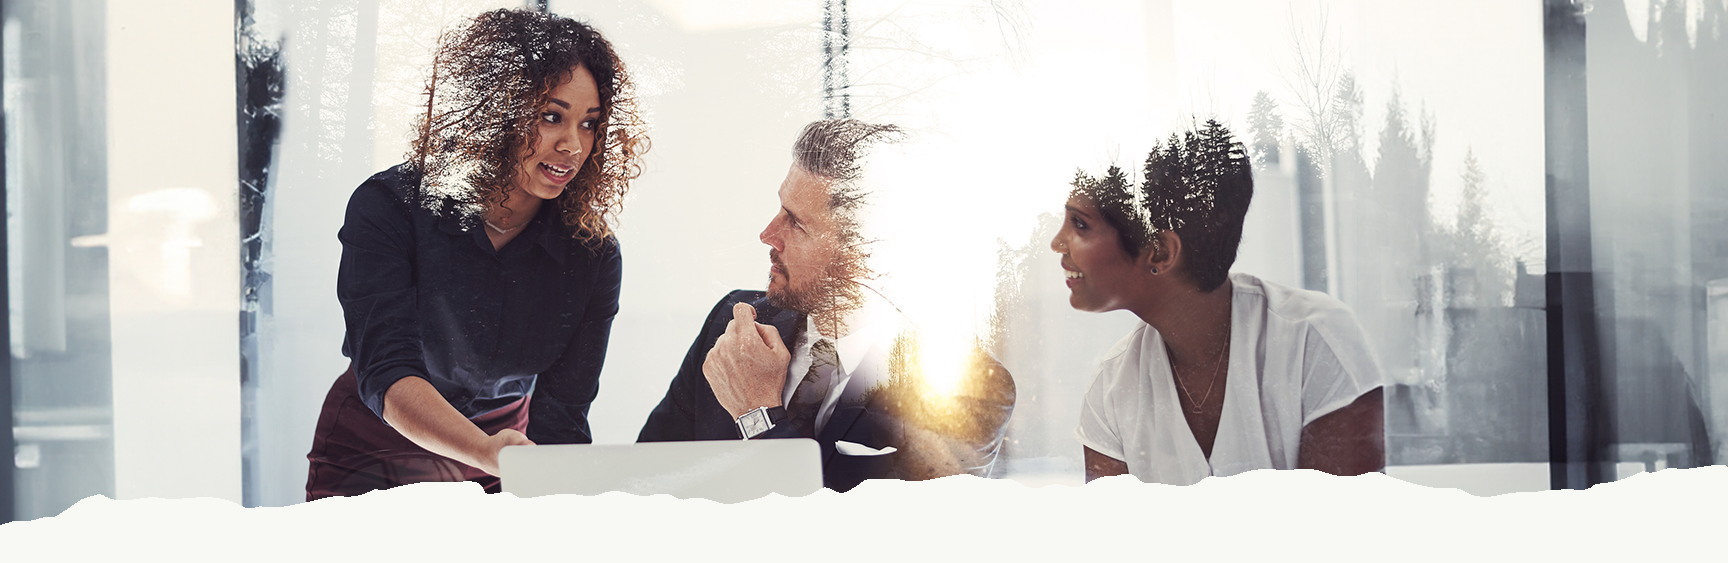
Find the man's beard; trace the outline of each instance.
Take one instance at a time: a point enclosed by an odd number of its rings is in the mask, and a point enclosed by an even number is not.
[[[787,279],[783,290],[774,291],[770,275],[767,297],[769,304],[781,309],[794,311],[808,315],[815,314],[834,314],[841,315],[854,309],[861,303],[862,297],[857,283],[853,281],[863,260],[850,260],[843,252],[832,260],[815,279],[795,284],[778,251],[770,249],[770,260]]]

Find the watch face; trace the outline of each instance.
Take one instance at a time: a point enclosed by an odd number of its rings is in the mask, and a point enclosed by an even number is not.
[[[769,429],[769,423],[767,415],[765,411],[761,409],[757,409],[748,412],[741,416],[737,421],[741,432],[744,438],[748,439]]]

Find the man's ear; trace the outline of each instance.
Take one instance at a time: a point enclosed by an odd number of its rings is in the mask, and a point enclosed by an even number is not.
[[[1179,264],[1183,249],[1180,237],[1170,229],[1160,229],[1154,233],[1149,247],[1141,253],[1138,261],[1140,266],[1152,273],[1161,275],[1173,271]]]

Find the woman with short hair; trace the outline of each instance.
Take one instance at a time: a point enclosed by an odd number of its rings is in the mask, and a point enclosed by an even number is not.
[[[1348,306],[1325,294],[1276,285],[1245,273],[1231,273],[1252,193],[1251,167],[1244,148],[1218,122],[1211,121],[1154,149],[1146,160],[1143,179],[1137,185],[1112,166],[1102,179],[1078,173],[1053,250],[1061,254],[1073,308],[1094,312],[1129,310],[1143,323],[1107,352],[1085,397],[1077,435],[1083,446],[1086,479],[1129,473],[1143,481],[1180,485],[1261,468],[1309,468],[1343,476],[1378,471],[1385,467],[1381,373]]]

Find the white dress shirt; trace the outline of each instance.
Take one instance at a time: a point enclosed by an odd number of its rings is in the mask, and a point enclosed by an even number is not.
[[[834,341],[840,365],[820,368],[824,370],[817,383],[826,386],[826,393],[815,421],[815,431],[819,434],[832,414],[849,382],[856,376],[873,381],[886,380],[887,373],[877,373],[885,370],[886,362],[882,360],[890,350],[900,325],[898,313],[877,298],[865,300],[864,306],[846,317],[849,333],[837,339],[821,334],[814,324],[813,316],[807,314],[805,329],[790,351],[790,359],[783,395],[783,404],[790,404],[795,391],[813,363],[811,349],[817,340]]]

